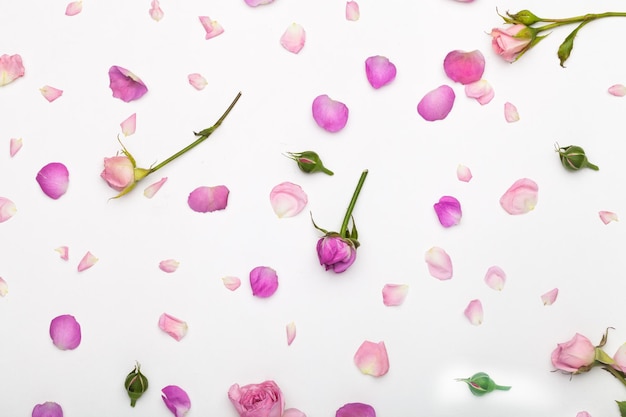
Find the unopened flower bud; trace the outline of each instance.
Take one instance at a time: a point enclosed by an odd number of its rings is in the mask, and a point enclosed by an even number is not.
[[[303,151],[305,152],[295,153],[288,152],[286,156],[297,162],[298,166],[300,170],[306,173],[322,172],[328,175],[333,175],[334,173],[323,166],[322,162],[318,154],[312,151]]]
[[[489,375],[483,372],[480,372],[475,374],[469,378],[463,379],[456,379],[459,381],[466,382],[469,388],[473,395],[477,396],[481,396],[485,394],[489,393],[495,390],[508,390],[512,387],[508,386],[501,386],[496,384],[489,376]]]
[[[599,170],[598,166],[595,165],[589,162],[586,156],[584,151],[581,147],[577,146],[558,147],[556,144],[556,150],[559,154],[560,159],[564,167],[569,170],[578,170],[587,167],[594,170]]]
[[[124,385],[131,400],[131,406],[134,407],[136,403],[137,399],[139,399],[148,388],[148,380],[145,375],[142,374],[140,370],[140,364],[136,363],[135,367],[127,376]]]
[[[519,12],[514,14],[507,13],[507,16],[516,23],[520,23],[529,26],[539,22],[544,21],[538,17],[528,10],[523,10]]]

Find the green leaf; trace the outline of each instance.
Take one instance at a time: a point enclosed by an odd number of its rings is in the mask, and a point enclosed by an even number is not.
[[[589,20],[585,20],[575,29],[568,35],[564,41],[559,47],[557,54],[560,60],[561,67],[564,67],[564,63],[569,57],[573,48],[574,44],[574,40],[579,30],[585,25],[589,22]]]
[[[621,417],[626,417],[626,401],[616,401],[617,404],[619,408],[620,414]]]
[[[595,360],[602,363],[602,364],[611,365],[615,363],[615,362],[605,351],[600,348],[596,348],[595,351]]]

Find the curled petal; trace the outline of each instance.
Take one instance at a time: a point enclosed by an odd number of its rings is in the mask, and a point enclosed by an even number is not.
[[[130,71],[120,66],[111,66],[109,70],[110,88],[113,93],[113,97],[118,98],[125,102],[129,102],[140,98],[147,93],[148,90],[146,86],[140,78]]]
[[[469,52],[457,50],[448,53],[444,60],[444,70],[447,76],[452,80],[460,83],[464,85],[470,84],[480,80],[484,72],[485,65],[485,61],[484,57],[480,51],[476,50]]]
[[[385,345],[383,341],[376,343],[369,341],[364,341],[357,351],[354,356],[354,361],[356,365],[363,374],[379,377],[385,375],[389,369],[389,364],[388,357]]]
[[[482,324],[483,318],[483,310],[482,303],[477,299],[470,301],[464,312],[465,315],[472,325],[477,325],[475,326]]]
[[[382,292],[383,298],[383,302],[385,306],[397,306],[401,305],[404,301],[407,295],[409,286],[405,284],[386,284],[383,288]]]
[[[496,266],[491,266],[487,271],[484,278],[485,283],[491,288],[495,290],[500,291],[504,288],[504,285],[506,281],[506,275],[504,271],[500,267]]]
[[[345,16],[347,21],[355,21],[359,20],[360,16],[360,11],[358,3],[355,1],[348,1],[346,4]]]
[[[465,85],[465,93],[467,97],[471,98],[475,98],[479,104],[484,105],[490,102],[493,98],[495,94],[493,89],[491,85],[485,80],[482,79],[475,82]]]
[[[61,259],[65,260],[66,262],[69,258],[69,248],[66,246],[61,246],[55,249],[55,251],[59,253]]]
[[[612,221],[618,221],[618,217],[616,213],[609,211],[599,211],[599,216],[601,220],[605,225],[611,222]]]
[[[294,340],[296,336],[296,327],[294,322],[292,321],[286,325],[286,329],[287,341],[288,345],[291,345]]]
[[[622,84],[616,84],[609,87],[608,91],[611,95],[619,97],[622,97],[626,95],[626,87]]]
[[[461,181],[465,182],[469,182],[472,178],[472,175],[471,170],[467,167],[463,165],[459,164],[457,168],[457,178]]]
[[[336,411],[336,417],[376,417],[375,411],[373,407],[367,404],[361,403],[348,403],[343,406]]]
[[[250,272],[249,277],[253,295],[262,298],[266,298],[272,296],[276,291],[278,287],[278,279],[276,271],[270,267],[262,266],[256,267]]]
[[[190,85],[194,87],[197,90],[201,90],[205,88],[208,84],[207,80],[201,74],[197,73],[193,73],[188,75],[188,80]]]
[[[328,132],[337,132],[344,128],[347,122],[349,114],[349,109],[344,103],[333,100],[327,95],[320,95],[314,99],[312,106],[312,111],[313,117],[317,124]]]
[[[240,287],[241,283],[241,280],[236,277],[228,276],[222,278],[223,283],[225,287],[231,291],[233,291]]]
[[[460,203],[455,197],[449,196],[444,196],[440,198],[439,202],[434,204],[434,209],[442,226],[446,227],[450,227],[458,224],[461,220],[462,214]]]
[[[376,89],[380,88],[388,84],[395,79],[397,71],[395,66],[388,58],[378,55],[376,56],[372,56],[366,59],[365,64],[366,76],[371,86]]]
[[[552,305],[556,300],[559,292],[558,288],[554,288],[541,296],[541,299],[544,305]]]
[[[186,322],[170,315],[164,312],[160,317],[158,323],[159,328],[166,333],[176,340],[179,341],[185,336],[188,330],[188,326]]]
[[[55,402],[47,402],[35,405],[32,412],[32,417],[63,417],[63,412],[61,406]]]
[[[126,119],[122,122],[121,121],[120,125],[122,132],[126,137],[131,135],[135,133],[136,129],[136,113],[134,113],[131,115]]]
[[[304,46],[306,39],[306,34],[304,29],[300,24],[292,23],[285,31],[281,37],[280,40],[281,45],[287,50],[295,54],[299,53]]]
[[[16,139],[18,138],[11,138],[10,141],[10,156],[13,157],[17,154],[17,152],[21,149],[23,142],[22,138]]]
[[[43,96],[48,102],[52,102],[58,98],[63,94],[63,90],[61,90],[47,85],[41,88],[40,87],[40,91]]]
[[[418,113],[427,121],[436,121],[445,119],[451,110],[455,100],[455,94],[451,87],[442,84],[441,86],[427,93],[419,102],[417,108]]]
[[[283,182],[272,189],[270,193],[270,202],[273,210],[279,218],[288,217],[293,217],[302,211],[308,202],[307,196],[300,186],[289,182]]]
[[[433,247],[427,251],[425,255],[425,260],[428,265],[429,273],[435,278],[442,280],[447,280],[452,278],[453,270],[451,260],[449,256],[442,248],[437,247]]]
[[[8,84],[23,76],[25,72],[21,56],[18,54],[10,55],[4,54],[0,56],[0,87]]]
[[[175,272],[180,264],[181,263],[173,259],[166,259],[168,260],[164,260],[159,263],[159,267],[162,271],[167,273],[171,273]]]
[[[81,272],[93,266],[98,260],[98,258],[94,256],[91,252],[88,251],[83,257],[79,263],[78,267],[77,268],[78,272]]]
[[[229,193],[229,189],[223,185],[213,187],[203,186],[197,188],[191,192],[188,198],[188,204],[191,209],[197,212],[201,212],[203,213],[226,209],[227,206]]]
[[[81,329],[80,325],[72,315],[62,315],[53,319],[50,324],[49,333],[53,343],[56,347],[62,350],[72,350],[78,347],[81,341]]]
[[[507,213],[514,215],[525,214],[534,209],[538,200],[538,186],[534,181],[527,178],[523,178],[516,181],[503,195],[500,200],[500,204]]]
[[[244,0],[247,5],[252,7],[256,7],[260,5],[264,5],[272,3],[275,0]]]
[[[150,185],[144,189],[144,196],[147,198],[152,198],[160,189],[164,184],[167,181],[168,177],[163,177],[158,181]]]
[[[0,197],[0,223],[1,223],[11,218],[15,214],[17,210],[15,204],[10,200],[4,197]]]
[[[149,9],[149,13],[152,19],[158,22],[159,21],[164,17],[164,13],[162,9],[160,7],[159,1],[157,0],[152,0],[151,4],[151,8]]]
[[[0,297],[5,297],[8,292],[8,285],[6,281],[1,277],[0,278]]]
[[[179,387],[174,385],[163,387],[162,392],[162,398],[165,404],[169,410],[173,413],[175,417],[184,417],[187,413],[191,407],[190,399],[187,393],[183,389]]]
[[[205,37],[206,40],[213,38],[223,33],[224,31],[223,27],[216,21],[211,19],[207,16],[200,16],[199,19],[202,25],[206,32]]]
[[[74,16],[78,14],[82,11],[83,3],[82,5],[82,0],[78,0],[80,1],[75,1],[71,2],[66,6],[65,15],[70,16]]]
[[[53,162],[44,166],[37,174],[36,179],[42,190],[47,196],[53,199],[57,199],[66,193],[69,183],[69,173],[66,166],[64,164],[57,162]]]
[[[520,120],[520,117],[517,108],[512,103],[508,102],[507,101],[504,105],[504,111],[505,119],[508,123],[512,123],[516,122]]]

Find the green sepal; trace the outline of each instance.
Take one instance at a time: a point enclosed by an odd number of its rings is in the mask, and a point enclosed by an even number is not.
[[[584,25],[588,23],[588,21],[583,21],[580,25],[575,28],[565,39],[558,49],[557,55],[560,61],[560,66],[564,68],[564,63],[569,57],[573,48],[574,44],[574,40],[578,32]]]
[[[606,365],[610,365],[615,364],[615,361],[602,349],[596,346],[595,351],[595,360],[601,363]]]
[[[622,417],[626,417],[626,401],[616,401],[617,404],[620,412],[620,416]]]
[[[148,387],[148,380],[146,376],[141,373],[140,368],[140,364],[137,362],[134,369],[127,375],[124,385],[131,401],[130,403],[131,407],[135,407],[137,400],[147,391]]]
[[[317,226],[313,219],[312,214],[312,212],[310,212],[311,221],[312,221],[314,227],[318,230],[326,235],[327,235],[334,232],[329,232],[326,230]]]
[[[507,391],[511,389],[511,386],[501,386],[496,384],[489,376],[489,375],[483,372],[478,372],[469,378],[459,379],[456,381],[465,382],[473,395],[477,396],[481,396],[491,392],[495,390],[500,390]]]

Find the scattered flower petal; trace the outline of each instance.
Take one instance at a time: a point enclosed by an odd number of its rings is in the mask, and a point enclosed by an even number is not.
[[[363,374],[379,377],[385,375],[389,369],[389,364],[388,357],[385,345],[383,341],[376,343],[369,341],[364,341],[357,351],[354,356],[354,361],[356,365]]]
[[[605,225],[611,222],[612,221],[618,221],[618,217],[616,213],[609,211],[599,211],[599,216],[602,221]]]
[[[166,259],[168,260],[164,260],[159,263],[159,267],[162,271],[167,273],[171,273],[175,272],[180,264],[181,263],[173,259]]]
[[[626,95],[626,87],[622,84],[616,84],[610,87],[609,87],[608,91],[611,95],[619,97],[622,97]]]
[[[66,246],[61,246],[55,249],[55,251],[59,253],[61,259],[65,260],[66,262],[69,258],[69,248]]]
[[[496,266],[491,266],[487,271],[484,280],[487,285],[491,288],[495,290],[500,291],[504,288],[504,285],[506,281],[506,275],[504,271],[500,267]]]
[[[168,177],[163,177],[158,181],[150,185],[144,189],[144,196],[147,198],[152,198],[160,189],[164,184],[167,181]]]
[[[32,412],[32,417],[63,417],[63,413],[62,409],[60,405],[54,402],[46,402],[44,403],[35,405]]]
[[[489,103],[493,99],[495,94],[493,89],[489,82],[483,79],[465,85],[465,93],[467,97],[471,98],[475,98],[479,104],[484,105]]]
[[[500,204],[507,213],[514,215],[525,214],[534,209],[538,200],[538,186],[534,181],[527,178],[523,178],[516,181],[503,195],[500,200]]]
[[[586,411],[581,411],[576,414],[576,417],[593,417]]]
[[[136,113],[134,113],[122,122],[120,124],[121,130],[125,137],[127,137],[135,133],[136,129]]]
[[[111,66],[109,70],[110,87],[113,93],[113,97],[118,98],[125,102],[129,102],[140,98],[147,93],[148,90],[146,86],[140,78],[130,71],[120,66]]]
[[[13,158],[22,147],[23,142],[22,138],[17,139],[15,138],[11,138],[10,141],[10,156]]]
[[[65,11],[65,15],[70,16],[74,16],[78,14],[82,11],[83,3],[82,5],[82,0],[78,0],[80,1],[75,1],[68,3],[68,4]]]
[[[273,210],[279,218],[292,217],[301,212],[305,207],[308,201],[307,195],[300,186],[289,182],[283,182],[272,189],[270,193],[270,202]]]
[[[385,306],[397,306],[401,305],[404,301],[406,297],[408,292],[409,286],[405,284],[386,284],[383,288],[382,292],[383,298],[383,302]]]
[[[435,278],[442,280],[452,279],[453,271],[451,260],[449,256],[442,248],[437,247],[433,247],[427,251],[425,255],[425,260],[428,265],[429,273]]]
[[[8,285],[6,281],[1,277],[0,278],[0,297],[5,297],[8,292]]]
[[[252,289],[253,295],[262,298],[266,298],[272,296],[276,291],[278,287],[278,278],[275,270],[269,267],[263,266],[257,266],[249,273],[250,284]]]
[[[241,284],[241,280],[239,278],[235,277],[228,276],[222,278],[223,283],[225,287],[231,291],[234,291],[239,288]]]
[[[282,417],[307,417],[306,414],[299,410],[295,408],[290,408],[283,411]]]
[[[445,73],[452,81],[460,83],[464,85],[470,84],[480,80],[484,72],[485,66],[485,60],[483,54],[478,50],[467,52],[456,50],[448,53],[444,60],[443,64]]]
[[[208,84],[208,83],[205,77],[198,73],[193,73],[188,75],[188,78],[189,84],[197,90],[201,90],[205,88]]]
[[[360,11],[358,3],[355,1],[348,1],[346,4],[345,16],[347,21],[355,21],[359,20],[360,16]]]
[[[93,266],[98,260],[98,258],[94,256],[91,252],[88,251],[83,257],[79,263],[78,267],[77,268],[78,272],[81,272]]]
[[[49,333],[53,343],[56,347],[62,350],[72,350],[78,347],[81,341],[81,329],[80,325],[72,315],[62,315],[53,319],[50,324]]]
[[[336,417],[376,417],[375,411],[373,407],[367,404],[361,403],[348,403],[343,406],[336,411]]]
[[[260,5],[264,5],[272,3],[275,0],[244,0],[247,5],[252,7],[256,7]]]
[[[544,305],[544,306],[551,305],[556,301],[559,292],[558,288],[554,288],[541,296],[541,299]]]
[[[347,122],[349,114],[349,109],[344,103],[333,100],[327,95],[320,95],[314,99],[312,106],[312,111],[313,117],[317,124],[328,132],[337,132],[344,128]]]
[[[281,37],[280,40],[281,45],[287,50],[295,54],[299,53],[304,46],[306,39],[306,34],[304,28],[300,24],[292,23],[285,31]]]
[[[370,84],[373,88],[378,89],[388,84],[394,80],[397,72],[396,67],[389,59],[383,56],[379,55],[368,57],[365,62],[365,66],[366,76]]]
[[[40,91],[43,96],[48,102],[52,102],[58,98],[63,94],[63,90],[57,89],[53,87],[46,85],[44,87],[40,88]]]
[[[455,197],[449,196],[444,196],[440,198],[439,202],[434,204],[434,209],[442,226],[446,227],[450,227],[459,224],[462,214],[460,203]]]
[[[474,299],[469,303],[464,312],[465,316],[467,317],[471,324],[476,325],[476,326],[482,324],[483,320],[483,309],[482,304],[479,299]]]
[[[169,410],[173,413],[175,417],[184,417],[188,412],[191,407],[190,399],[187,393],[183,389],[179,387],[174,385],[163,387],[162,392],[162,398],[165,404]]]
[[[159,1],[157,0],[152,0],[151,4],[151,8],[149,9],[149,13],[152,19],[158,22],[159,21],[164,17],[164,13],[162,9],[160,7]]]
[[[505,119],[508,123],[512,123],[516,122],[520,120],[520,117],[517,109],[516,106],[509,102],[504,103],[504,111]]]
[[[457,176],[458,180],[465,182],[469,182],[472,178],[472,174],[470,169],[466,166],[459,164],[457,167]]]
[[[4,197],[0,197],[0,223],[1,223],[11,218],[15,214],[17,210],[15,204],[10,200]]]
[[[223,33],[224,31],[223,27],[216,21],[211,19],[207,16],[200,16],[199,19],[206,32],[205,37],[206,40],[213,38]]]
[[[69,173],[66,166],[64,164],[57,162],[53,162],[44,166],[37,174],[36,179],[42,190],[47,196],[53,199],[57,199],[66,193],[69,183]]]
[[[291,345],[294,340],[296,336],[296,327],[294,322],[292,321],[286,325],[286,329],[287,339],[288,346]]]
[[[158,325],[160,329],[169,335],[176,340],[179,341],[186,335],[188,330],[188,326],[186,322],[170,315],[164,312],[159,319]]]
[[[23,76],[25,72],[21,56],[18,54],[11,55],[3,54],[0,58],[0,87],[8,84]]]
[[[223,185],[213,187],[203,186],[197,188],[191,192],[188,198],[188,204],[191,209],[197,212],[201,212],[203,213],[226,209],[227,206],[229,193],[229,189]]]
[[[436,121],[445,119],[451,110],[455,100],[455,94],[451,87],[442,84],[441,86],[427,93],[419,102],[417,108],[418,113],[427,121]]]

